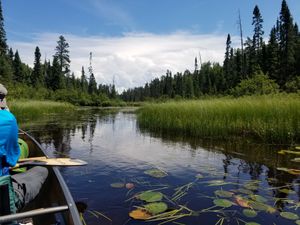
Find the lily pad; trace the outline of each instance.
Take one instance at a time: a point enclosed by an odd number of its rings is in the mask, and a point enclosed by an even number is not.
[[[161,201],[163,197],[163,194],[160,192],[144,191],[146,192],[143,192],[137,196],[138,199],[148,202],[154,202]]]
[[[249,209],[245,209],[244,208],[243,213],[246,217],[253,218],[257,216],[257,212],[253,210]]]
[[[150,214],[146,211],[142,209],[138,209],[131,211],[129,214],[130,217],[134,219],[141,220],[145,220],[151,217],[152,215]]]
[[[298,225],[300,225],[300,220],[296,220],[295,223]]]
[[[239,192],[243,194],[250,195],[254,194],[253,193],[252,191],[247,189],[241,188],[239,188],[238,191]]]
[[[262,196],[258,195],[250,195],[249,197],[253,200],[259,202],[263,202],[261,203],[266,202],[268,201],[268,200]]]
[[[235,200],[238,205],[245,208],[251,208],[250,206],[250,202],[249,200],[244,198],[245,197],[239,196],[235,196]]]
[[[256,210],[262,211],[266,211],[271,210],[272,206],[270,206],[266,204],[260,202],[252,201],[250,202],[249,203],[250,207]]]
[[[295,149],[295,150],[300,151],[300,146],[296,146]]]
[[[247,188],[246,189],[254,191],[259,189],[259,186],[255,184],[247,184],[243,186],[245,187],[243,188]]]
[[[150,203],[146,205],[144,205],[144,207],[150,214],[155,215],[163,212],[167,210],[168,208],[167,204],[163,202],[158,202],[154,203]]]
[[[299,218],[299,216],[297,214],[289,212],[281,212],[280,215],[281,216],[284,218],[291,220],[298,220]]]
[[[220,197],[229,198],[233,196],[233,193],[228,191],[220,190],[218,190],[214,192],[215,194],[216,195]]]
[[[215,205],[220,207],[227,208],[232,207],[230,206],[234,205],[234,203],[226,199],[215,199],[213,202]]]
[[[207,186],[221,186],[229,184],[231,184],[231,183],[223,181],[224,180],[212,180],[208,182],[210,184]]]
[[[120,182],[118,182],[110,184],[111,187],[116,188],[122,188],[126,185],[125,184]]]
[[[268,206],[266,210],[266,212],[273,214],[274,213],[277,211],[276,208],[272,207],[273,206]]]
[[[283,188],[285,189],[279,189],[279,193],[280,192],[287,194],[295,194],[297,193],[293,190],[289,190],[291,189]]]
[[[162,178],[168,175],[167,173],[159,169],[152,169],[144,171],[144,173],[153,177],[158,178]]]

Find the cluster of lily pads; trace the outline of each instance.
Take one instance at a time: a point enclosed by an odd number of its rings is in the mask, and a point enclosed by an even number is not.
[[[300,156],[300,146],[297,146],[288,150],[282,150],[278,151],[278,154],[283,155],[293,155]],[[278,167],[277,170],[283,171],[293,175],[300,175],[300,171],[299,169],[291,168],[282,167]],[[291,159],[292,162],[296,162],[299,163],[300,161],[300,157],[296,158]]]
[[[261,189],[261,180],[247,180],[241,183],[234,182],[234,176],[229,179],[211,180],[212,177],[224,176],[224,173],[220,172],[213,168],[204,168],[206,175],[200,174],[195,175],[195,180],[181,186],[175,188],[168,185],[162,185],[157,188],[134,193],[135,185],[141,185],[146,184],[137,180],[128,188],[128,184],[115,183],[110,186],[119,188],[124,187],[131,190],[126,194],[133,195],[126,201],[132,201],[133,209],[128,213],[132,219],[150,222],[155,221],[161,224],[172,222],[176,224],[183,224],[177,221],[184,217],[199,216],[206,213],[215,213],[216,217],[215,225],[231,224],[260,225],[258,222],[251,221],[260,214],[279,216],[300,225],[300,221],[297,210],[300,206],[300,203],[295,200],[287,198],[273,198],[272,191],[285,194],[285,196],[291,195],[293,199],[296,193],[293,189],[296,184],[289,184],[279,187],[273,187]],[[187,207],[188,203],[184,202],[185,198],[183,198],[190,193],[198,193],[198,198],[204,199],[211,199],[211,206],[204,209],[191,209]],[[143,173],[158,179],[161,183],[163,177],[168,176],[168,173],[160,169],[154,168]],[[216,189],[212,194],[208,195],[198,190],[198,188],[204,186]],[[279,201],[287,205],[287,210],[276,206]],[[269,178],[268,183],[276,182],[276,178]],[[163,193],[166,189],[169,195]],[[226,174],[227,178],[231,176]],[[147,188],[151,185],[145,185]],[[258,193],[264,193],[260,196]],[[233,190],[232,186],[236,187]]]

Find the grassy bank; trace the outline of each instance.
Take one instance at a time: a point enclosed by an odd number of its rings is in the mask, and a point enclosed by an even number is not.
[[[55,113],[60,113],[67,112],[71,110],[74,110],[75,108],[74,106],[68,103],[57,102],[51,101],[26,100],[13,100],[8,102],[9,107],[11,112],[15,115],[18,121],[21,121],[34,119],[38,118],[42,116],[49,115]]]
[[[138,121],[141,127],[156,132],[167,132],[198,137],[227,138],[234,136],[253,137],[268,143],[293,143],[300,140],[300,95],[276,95],[274,96],[260,96],[246,97],[234,99],[232,98],[224,98],[203,100],[172,102],[157,104],[149,104],[141,108],[138,115]]]

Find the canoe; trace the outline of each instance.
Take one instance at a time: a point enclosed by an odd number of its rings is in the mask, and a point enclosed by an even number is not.
[[[74,225],[82,225],[81,219],[75,203],[67,186],[58,168],[54,167],[47,167],[49,174],[38,195],[35,199],[25,206],[23,210],[16,214],[8,215],[16,219],[31,218],[33,225],[51,225],[55,224]],[[19,136],[21,138],[28,144],[29,148],[29,157],[36,157],[47,156],[43,150],[40,144],[31,136],[24,131],[20,131]],[[0,225],[3,220],[1,221],[6,216],[2,216],[0,219]]]

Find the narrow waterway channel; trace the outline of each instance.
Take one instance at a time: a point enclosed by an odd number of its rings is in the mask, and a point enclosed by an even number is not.
[[[53,115],[35,122],[20,124],[20,127],[27,131],[37,139],[51,156],[81,158],[89,163],[84,167],[60,168],[62,174],[75,200],[87,205],[87,209],[84,214],[86,225],[99,224],[112,224],[116,225],[131,224],[159,224],[163,222],[167,224],[203,224],[207,225],[224,224],[270,224],[295,224],[299,211],[299,177],[278,169],[298,165],[290,163],[291,157],[276,154],[280,147],[253,143],[246,140],[221,142],[214,140],[202,140],[165,134],[157,134],[139,129],[134,110],[112,110],[84,109],[69,115]],[[162,201],[168,205],[168,211],[180,210],[172,217],[173,221],[168,222],[167,218],[152,222],[141,221],[130,219],[129,212],[146,204],[136,196],[146,190],[155,190],[163,194]],[[150,169],[155,169],[164,173],[163,177],[159,178],[148,175]]]

